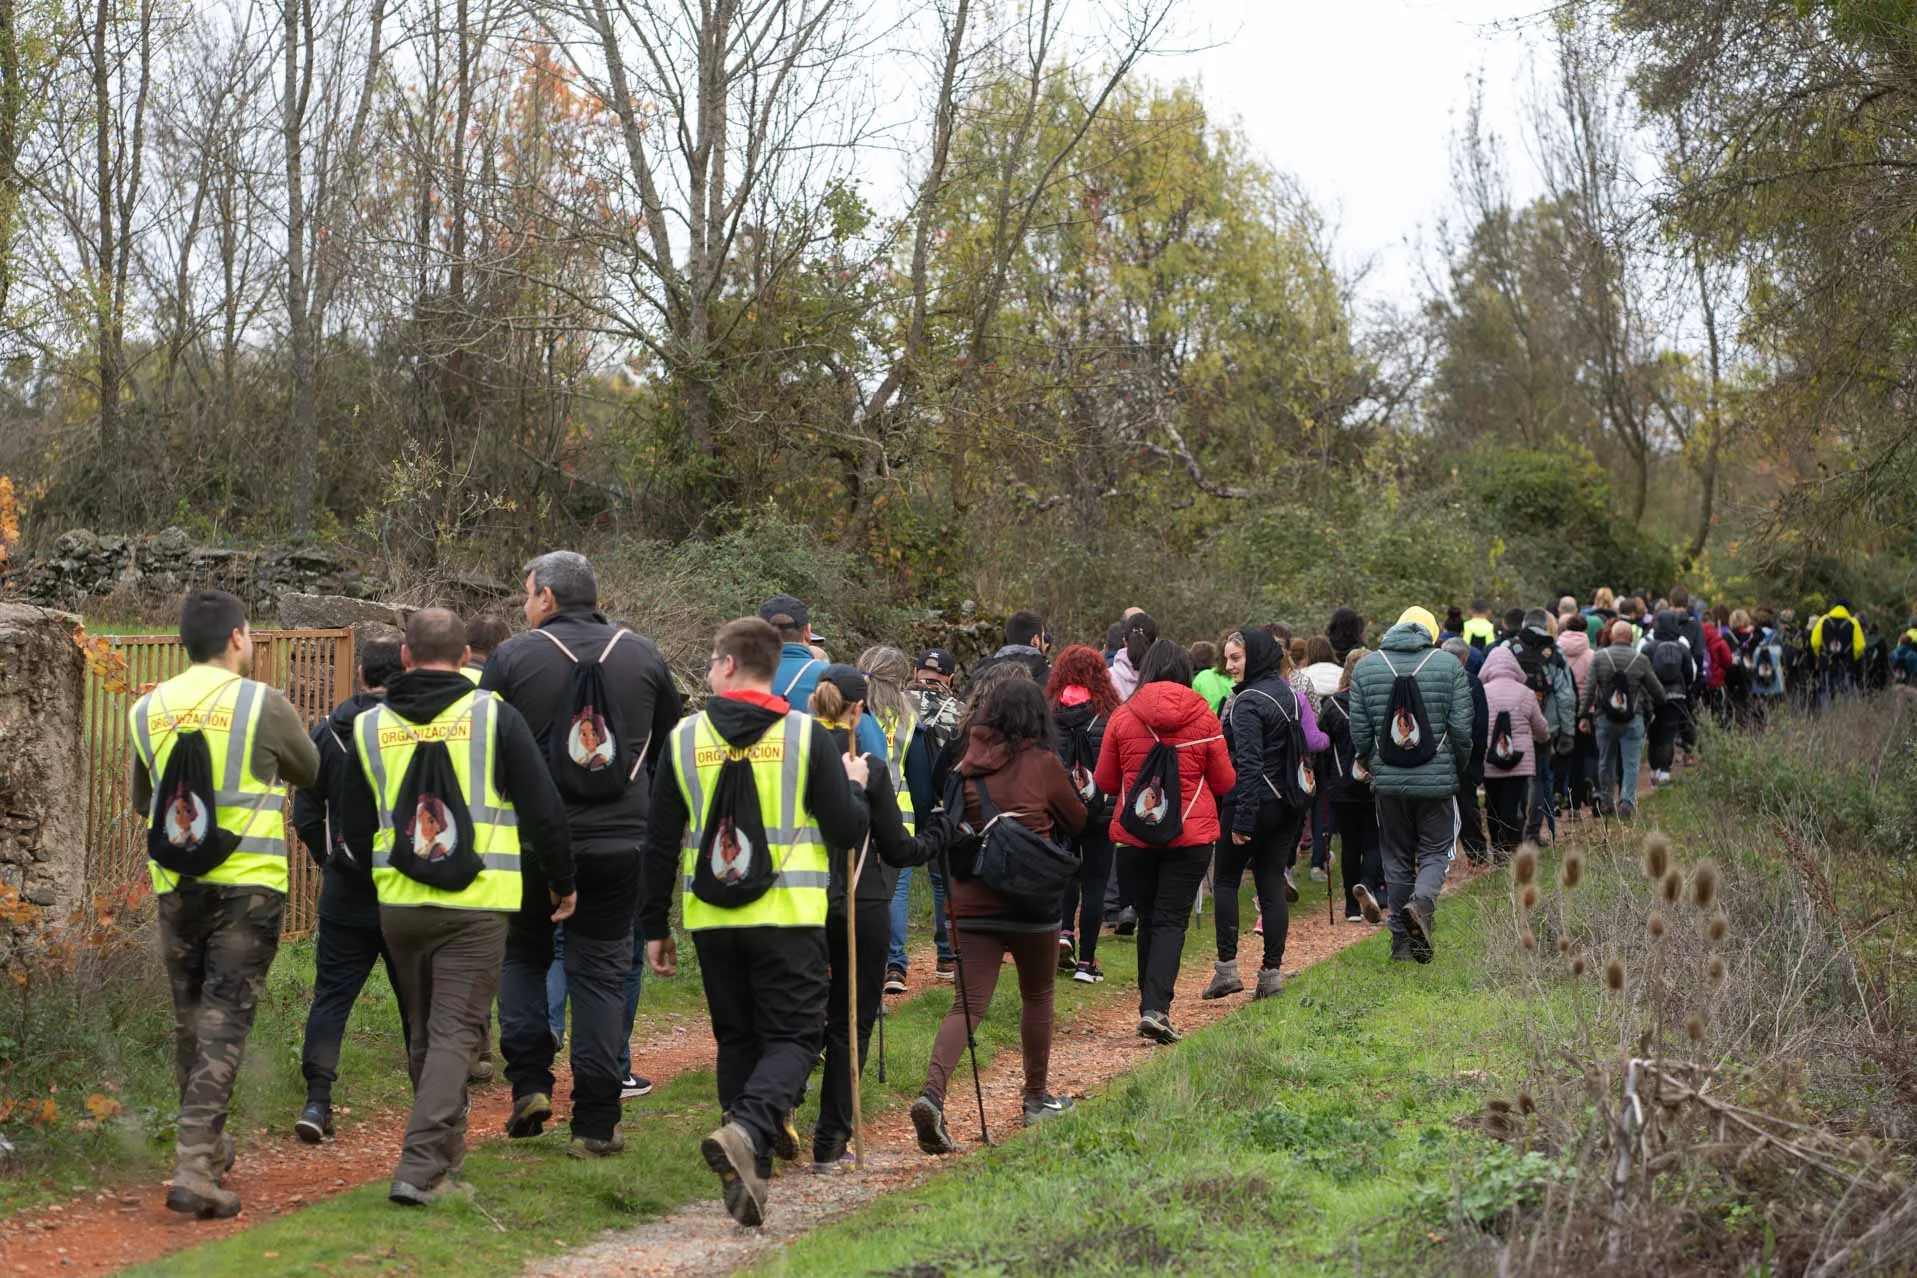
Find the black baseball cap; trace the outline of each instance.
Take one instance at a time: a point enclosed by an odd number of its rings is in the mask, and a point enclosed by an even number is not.
[[[759,608],[759,617],[775,626],[781,624],[779,618],[786,618],[790,627],[803,629],[810,625],[809,610],[804,602],[790,595],[780,594],[767,599]]]
[[[854,666],[840,663],[834,663],[826,666],[821,673],[820,682],[834,684],[847,702],[864,702],[868,699],[869,689],[867,677]]]
[[[948,677],[956,673],[957,663],[955,657],[949,651],[939,648],[932,648],[921,653],[917,660],[916,669],[921,671],[934,670]]]

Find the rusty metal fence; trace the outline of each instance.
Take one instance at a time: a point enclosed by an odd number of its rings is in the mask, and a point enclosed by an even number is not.
[[[176,636],[110,636],[108,642],[125,663],[124,676],[89,670],[83,721],[87,806],[86,884],[91,894],[147,880],[143,819],[131,809],[131,762],[133,754],[128,717],[131,704],[147,688],[183,671],[190,662]],[[284,692],[309,728],[322,720],[354,687],[354,639],[351,630],[256,631],[252,677]],[[313,929],[320,874],[292,832],[290,792],[285,810],[290,886],[283,934],[289,938],[306,935]]]

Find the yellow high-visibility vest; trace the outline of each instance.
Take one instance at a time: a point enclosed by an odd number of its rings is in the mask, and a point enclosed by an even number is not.
[[[372,879],[381,906],[437,906],[466,909],[516,912],[521,906],[521,861],[517,817],[509,801],[496,788],[493,765],[497,755],[497,696],[491,692],[475,690],[459,698],[428,724],[410,724],[385,703],[361,713],[354,725],[356,751],[375,798],[379,826],[373,840]],[[484,867],[474,881],[458,892],[432,887],[408,876],[390,864],[395,842],[395,810],[408,768],[419,745],[432,741],[444,742],[474,827],[471,839]]]
[[[180,875],[149,861],[150,879],[156,893],[172,892],[184,877],[211,883],[262,887],[283,893],[289,889],[283,791],[278,786],[253,776],[250,759],[269,688],[211,665],[196,664],[139,698],[128,712],[135,748],[153,783],[154,796],[148,815],[149,827],[161,817],[160,781],[181,727],[199,730],[211,752],[217,825],[238,838],[238,845],[225,861],[202,876]]]
[[[682,844],[683,922],[687,931],[760,926],[823,927],[827,918],[830,866],[823,838],[804,806],[813,719],[794,710],[743,751],[727,744],[704,713],[681,722],[673,731],[673,758],[688,816]],[[732,757],[750,761],[767,841],[766,853],[778,871],[770,888],[757,900],[735,909],[703,903],[692,891],[694,870],[700,851],[710,803],[722,766]]]
[[[906,778],[905,761],[918,726],[916,720],[908,718],[904,723],[893,725],[882,725],[887,745],[890,778],[896,795],[901,816],[909,829],[916,831],[917,826],[915,804]],[[853,735],[856,741],[856,726]]]

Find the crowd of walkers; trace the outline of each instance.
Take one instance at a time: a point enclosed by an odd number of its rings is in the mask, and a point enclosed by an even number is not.
[[[358,689],[307,735],[282,695],[247,678],[252,644],[240,601],[215,590],[187,597],[180,631],[193,665],[134,704],[134,798],[143,815],[178,1023],[181,1118],[169,1207],[206,1218],[238,1212],[225,1107],[278,935],[288,880],[277,787],[296,786],[294,828],[322,870],[315,988],[302,1059],[309,1097],[293,1128],[302,1141],[330,1140],[342,1032],[360,988],[381,961],[398,995],[416,1099],[389,1193],[394,1203],[425,1206],[455,1186],[464,1161],[469,1086],[493,1077],[492,1018],[513,1100],[505,1134],[533,1138],[553,1119],[554,1059],[570,1038],[572,1156],[617,1157],[622,1106],[651,1090],[630,1057],[642,975],[676,976],[681,935],[695,948],[717,1049],[719,1124],[700,1146],[737,1221],[762,1223],[773,1159],[806,1160],[793,1115],[819,1073],[810,1164],[840,1168],[858,1131],[857,1081],[886,998],[910,991],[911,876],[930,877],[935,975],[956,987],[910,1114],[922,1150],[953,1153],[946,1098],[1009,958],[1018,983],[1025,1122],[1036,1123],[1072,1107],[1048,1088],[1056,981],[1102,982],[1101,935],[1134,936],[1139,1036],[1175,1045],[1174,995],[1187,935],[1210,892],[1216,957],[1203,999],[1278,997],[1300,859],[1342,906],[1345,923],[1387,928],[1391,961],[1432,962],[1439,896],[1456,855],[1493,865],[1580,815],[1632,819],[1646,759],[1655,785],[1696,749],[1701,719],[1758,727],[1788,697],[1813,708],[1870,685],[1917,680],[1917,625],[1888,643],[1842,602],[1799,625],[1793,613],[1707,607],[1680,588],[1509,610],[1410,607],[1382,628],[1341,607],[1314,634],[1263,621],[1181,646],[1143,609],[1130,608],[1098,643],[1057,646],[1038,613],[1013,614],[1000,647],[963,672],[951,651],[872,646],[843,663],[822,648],[805,601],[782,594],[716,632],[694,713],[653,643],[602,614],[590,563],[556,551],[527,566],[522,630],[433,608],[412,615],[401,641],[361,644]],[[1240,973],[1241,884],[1251,874],[1258,971]]]

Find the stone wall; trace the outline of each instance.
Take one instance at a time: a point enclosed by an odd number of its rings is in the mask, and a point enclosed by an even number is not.
[[[34,604],[85,612],[94,601],[113,595],[123,603],[154,608],[172,608],[187,589],[219,587],[240,596],[255,617],[266,621],[276,615],[283,597],[296,592],[364,598],[374,593],[374,584],[329,551],[310,548],[250,551],[196,545],[182,529],[171,527],[141,538],[97,534],[80,528],[59,536],[48,556],[33,560],[14,574],[10,583],[14,594]]]
[[[83,657],[71,636],[80,619],[72,614],[25,605],[0,603],[0,880],[18,889],[23,897],[60,919],[83,902],[86,846],[86,802],[82,738],[82,710],[85,673]]]

